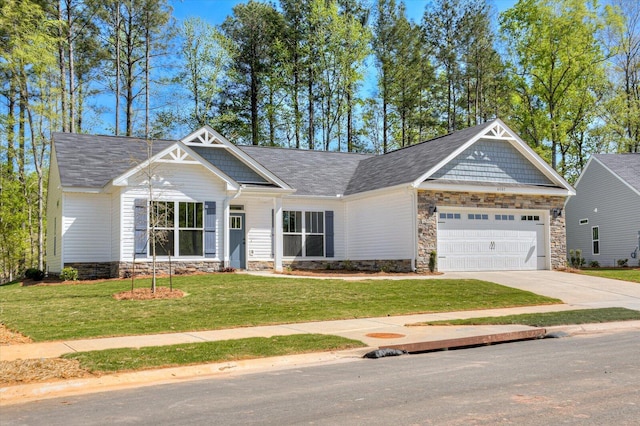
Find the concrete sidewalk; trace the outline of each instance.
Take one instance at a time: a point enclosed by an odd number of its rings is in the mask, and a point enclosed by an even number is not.
[[[532,329],[521,325],[469,326],[439,326],[419,327],[406,325],[428,321],[447,320],[491,316],[499,316],[525,313],[554,312],[579,308],[565,304],[511,308],[426,314],[301,323],[217,330],[88,339],[58,341],[4,346],[0,347],[0,361],[9,361],[19,359],[54,358],[67,353],[118,348],[133,348],[226,340],[253,337],[267,337],[310,333],[336,335],[361,341],[370,347],[443,340]],[[369,336],[376,333],[397,334],[396,338],[381,338]]]
[[[457,339],[471,339],[511,333],[523,335],[536,328],[518,325],[472,326],[409,326],[420,322],[530,313],[552,312],[599,307],[624,307],[640,310],[640,284],[551,271],[451,273],[430,278],[469,278],[485,280],[563,300],[565,304],[399,316],[301,323],[219,330],[48,342],[5,346],[0,346],[0,361],[23,359],[54,358],[66,353],[117,348],[132,348],[257,337],[265,337],[312,333],[336,335],[361,341],[368,347],[355,350],[297,355],[243,361],[219,363],[106,375],[99,377],[0,387],[0,400],[3,405],[56,397],[209,378],[221,375],[238,374],[358,360],[367,352],[378,347],[430,342],[445,342]],[[564,331],[572,335],[631,329],[640,330],[640,320],[620,323],[588,324],[547,328],[547,331]],[[421,279],[426,277],[417,275],[410,278]],[[406,275],[396,279],[408,279]],[[372,279],[365,277],[352,279]]]

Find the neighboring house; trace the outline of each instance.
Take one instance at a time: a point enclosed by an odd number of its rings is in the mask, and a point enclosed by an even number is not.
[[[576,183],[576,196],[570,198],[566,203],[567,235],[567,250],[581,249],[587,265],[596,260],[600,266],[617,266],[617,260],[628,259],[630,266],[638,266],[640,235],[640,153],[630,153],[626,154],[598,154],[591,157]]]
[[[136,271],[148,271],[151,258],[149,223],[155,223],[153,211],[167,209],[172,213],[161,216],[165,240],[155,245],[160,268],[165,270],[170,257],[176,271],[215,271],[227,266],[249,270],[295,268],[350,268],[396,271],[427,271],[430,253],[437,250],[438,271],[483,270],[528,270],[556,268],[565,265],[565,228],[562,210],[566,197],[574,194],[574,189],[499,119],[382,155],[358,154],[234,145],[207,126],[178,141],[155,140],[150,147],[143,139],[58,133],[54,135],[48,196],[47,270],[57,274],[65,265],[78,268],[82,277],[123,276],[130,274],[135,255]]]

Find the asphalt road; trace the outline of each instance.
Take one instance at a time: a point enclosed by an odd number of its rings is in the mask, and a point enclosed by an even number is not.
[[[0,408],[0,425],[91,425],[100,424],[206,425],[265,424],[375,425],[380,424],[413,425],[465,425],[488,424],[542,425],[557,424],[604,425],[637,425],[640,421],[640,331],[530,341],[452,351],[370,360],[356,360],[348,363],[222,378],[49,400]]]

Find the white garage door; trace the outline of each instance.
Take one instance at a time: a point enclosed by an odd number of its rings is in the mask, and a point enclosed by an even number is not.
[[[542,212],[504,212],[460,209],[456,211],[443,211],[436,213],[438,217],[438,270],[444,271],[527,270],[546,269],[545,223]]]

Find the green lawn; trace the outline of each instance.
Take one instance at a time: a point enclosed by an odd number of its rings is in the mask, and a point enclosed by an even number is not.
[[[88,284],[21,287],[15,284],[0,287],[0,321],[13,330],[19,331],[37,341],[214,329],[311,321],[464,310],[560,303],[560,301],[492,283],[475,280],[448,280],[444,279],[364,281],[323,280],[271,277],[259,277],[242,274],[214,274],[174,277],[174,287],[189,293],[183,299],[139,301],[117,301],[111,295],[130,288],[130,281],[124,280],[97,282]],[[137,287],[148,285],[148,280],[137,280]],[[167,279],[160,279],[158,285],[168,286]]]
[[[606,278],[610,278],[620,280],[633,282],[640,283],[640,269],[597,269],[593,268],[595,269],[582,270],[579,272],[587,275],[596,276]]]
[[[414,325],[492,325],[515,324],[527,325],[537,327],[544,327],[561,325],[597,323],[620,321],[640,320],[640,311],[632,310],[624,308],[604,308],[600,309],[587,309],[555,312],[524,314],[495,317],[484,317],[467,319],[436,321],[417,324]]]
[[[66,354],[62,358],[71,359],[77,359],[82,367],[92,372],[109,372],[179,366],[185,365],[232,361],[325,351],[342,350],[367,346],[361,342],[337,336],[309,334],[286,336],[276,336],[269,338],[250,338],[212,342],[138,348],[127,348]]]

